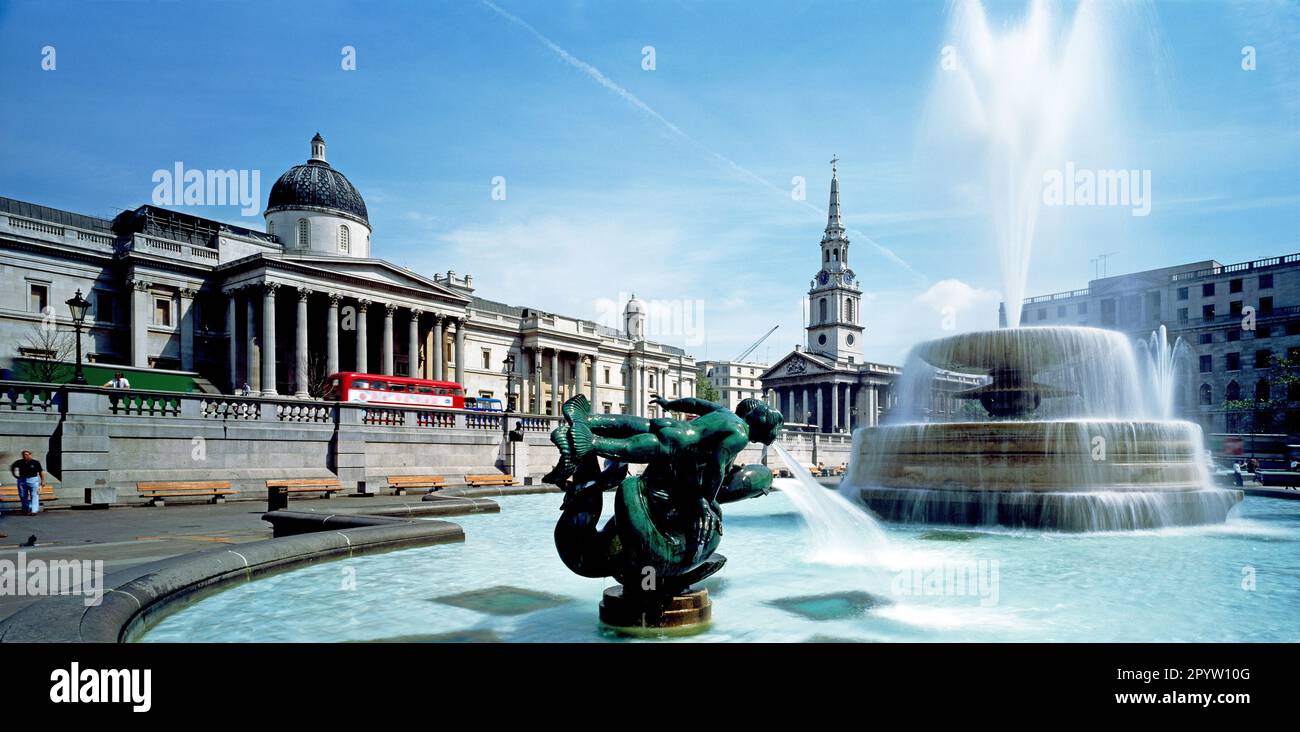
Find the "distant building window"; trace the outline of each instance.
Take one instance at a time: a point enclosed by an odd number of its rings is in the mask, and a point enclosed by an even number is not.
[[[819,299],[819,312],[820,318],[819,322],[824,322],[828,320],[828,306],[827,299],[823,297]]]
[[[1272,334],[1272,327],[1268,325],[1262,325],[1257,327],[1255,334],[1255,338],[1269,338]]]
[[[1208,373],[1212,371],[1212,355],[1203,355],[1199,357],[1199,371],[1202,373]]]
[[[1261,401],[1267,401],[1270,397],[1270,385],[1267,379],[1262,379],[1257,382],[1255,390],[1255,399]]]
[[[846,298],[845,302],[846,314],[846,320],[851,323],[854,322],[854,306],[852,298]]]
[[[1287,335],[1300,335],[1300,321],[1290,321],[1286,323],[1285,329]]]
[[[346,225],[342,225],[339,230],[339,251],[342,253],[350,253],[350,228]]]
[[[603,413],[608,414],[612,414],[613,404],[605,401],[602,405]]]
[[[490,349],[482,349],[482,368],[486,370],[491,370],[491,353]]]
[[[1202,285],[1202,297],[1211,297],[1215,295],[1215,283],[1206,283]]]
[[[1226,354],[1225,368],[1229,371],[1235,371],[1240,370],[1240,352],[1232,352]]]
[[[1255,353],[1255,368],[1267,368],[1271,365],[1272,355],[1272,351],[1267,349],[1262,350],[1257,350]]]
[[[1198,344],[1204,345],[1213,343],[1213,333],[1202,333],[1198,335]]]
[[[1238,293],[1242,292],[1243,288],[1243,280],[1239,278],[1230,280],[1230,293]]]
[[[115,306],[113,294],[102,290],[96,290],[94,293],[94,317],[97,322],[106,323],[114,323],[114,316]]]
[[[1064,305],[1059,305],[1057,308],[1057,314],[1056,312],[1057,317],[1065,317],[1067,312],[1067,307]]]
[[[1226,388],[1225,395],[1225,400],[1235,400],[1240,399],[1240,387],[1237,381],[1234,380],[1229,382]]]
[[[1273,310],[1273,297],[1261,297],[1259,303],[1259,315],[1270,315]]]
[[[309,229],[307,219],[298,219],[298,244],[299,248],[307,248],[309,241]]]
[[[1189,295],[1189,287],[1180,287],[1177,291],[1177,300],[1184,301],[1188,299]]]
[[[1213,321],[1215,317],[1215,304],[1203,305],[1203,320],[1207,322]]]
[[[1225,332],[1225,340],[1229,342],[1235,342],[1241,340],[1241,331],[1236,328],[1231,328]]]
[[[267,234],[274,238],[274,221],[267,221]]]
[[[168,298],[154,298],[154,324],[165,327],[170,327],[172,324],[172,301]]]
[[[1209,384],[1203,383],[1199,389],[1199,403],[1203,406],[1208,406],[1212,404],[1212,391]]]
[[[1177,322],[1180,324],[1187,324],[1189,321],[1189,312],[1187,308],[1179,308],[1177,311]]]
[[[49,286],[45,284],[29,283],[29,312],[38,313],[44,313],[49,305]]]
[[[604,373],[604,384],[611,384],[611,373],[610,368],[606,367],[603,369]]]
[[[1273,286],[1273,274],[1265,274],[1259,276],[1258,285],[1259,289],[1271,289]]]
[[[1037,320],[1042,321],[1046,319],[1047,315],[1047,308],[1038,308],[1036,315]]]
[[[1078,314],[1083,315],[1088,313],[1088,304],[1086,301],[1078,304]]]

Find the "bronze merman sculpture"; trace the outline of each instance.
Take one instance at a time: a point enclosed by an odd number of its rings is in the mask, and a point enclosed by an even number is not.
[[[608,625],[624,628],[660,628],[707,623],[710,611],[707,592],[690,587],[721,569],[726,558],[715,553],[722,535],[720,504],[767,494],[772,488],[772,472],[763,465],[734,465],[735,459],[750,442],[771,445],[783,426],[783,415],[759,399],[742,400],[734,413],[713,402],[692,398],[669,400],[656,396],[651,401],[665,411],[697,415],[690,420],[590,413],[590,402],[582,394],[566,401],[562,408],[564,422],[550,434],[561,455],[555,467],[543,480],[564,489],[563,513],[555,529],[555,545],[564,564],[583,577],[614,577],[622,586],[606,590],[600,618]],[[603,491],[615,489],[614,516],[599,528]],[[628,475],[631,462],[647,465],[640,476]],[[598,460],[607,459],[603,470]]]

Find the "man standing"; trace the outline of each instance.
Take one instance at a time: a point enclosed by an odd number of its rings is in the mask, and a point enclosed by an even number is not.
[[[130,383],[124,376],[121,371],[115,373],[113,378],[104,384],[103,387],[110,388],[127,389],[131,388]]]
[[[39,513],[39,498],[40,490],[45,484],[43,468],[40,462],[34,459],[31,451],[23,450],[21,459],[11,464],[11,472],[17,479],[17,487],[22,509],[23,515],[34,515]]]

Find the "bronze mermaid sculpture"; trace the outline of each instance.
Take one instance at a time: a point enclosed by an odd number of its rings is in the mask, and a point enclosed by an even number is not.
[[[554,469],[542,480],[565,490],[561,516],[555,530],[555,543],[563,563],[582,577],[614,577],[628,593],[649,593],[667,596],[684,591],[722,568],[726,558],[716,553],[722,532],[720,504],[768,494],[772,487],[772,472],[764,465],[735,465],[736,457],[751,441],[770,446],[783,428],[783,415],[759,399],[746,399],[732,412],[717,403],[695,398],[667,400],[655,395],[651,402],[667,412],[697,415],[689,420],[592,413],[588,399],[580,394],[563,403],[563,422],[550,434],[561,455]],[[614,515],[600,528],[603,491],[615,489]],[[628,475],[632,462],[647,465],[641,475]],[[598,458],[607,459],[603,469]]]

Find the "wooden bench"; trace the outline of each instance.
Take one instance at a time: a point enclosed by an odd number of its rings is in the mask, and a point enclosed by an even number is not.
[[[446,479],[442,476],[432,475],[434,476],[388,476],[387,481],[394,490],[394,495],[400,496],[411,490],[423,489],[426,493],[435,491],[446,486]]]
[[[331,498],[333,493],[341,490],[340,481],[335,477],[322,477],[320,478],[279,479],[266,480],[266,485],[268,492],[273,489],[282,491],[287,494],[317,492],[322,493],[321,498],[326,499]]]
[[[164,506],[166,498],[190,498],[195,497],[208,498],[210,503],[214,504],[224,502],[225,496],[236,494],[229,481],[179,481],[175,482],[137,482],[136,487],[140,497],[149,499],[149,506]]]
[[[0,486],[0,504],[7,503],[13,503],[17,504],[21,503],[18,493],[17,484],[13,485],[6,485]],[[42,504],[58,500],[54,493],[52,485],[47,484],[39,489],[39,502]]]
[[[466,484],[472,487],[507,486],[513,486],[517,484],[515,477],[511,475],[495,474],[488,475],[466,475],[464,478]]]

